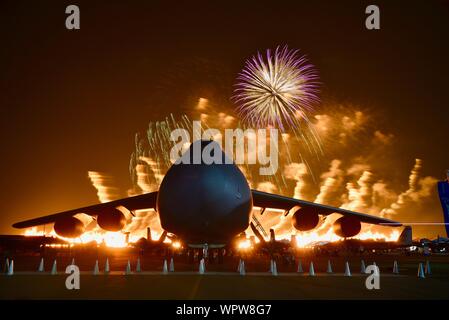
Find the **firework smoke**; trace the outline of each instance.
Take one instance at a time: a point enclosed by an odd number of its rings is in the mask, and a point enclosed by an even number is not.
[[[395,136],[376,126],[376,121],[369,113],[357,109],[352,106],[330,105],[327,112],[312,118],[311,124],[319,134],[328,159],[319,163],[313,162],[313,156],[295,134],[282,134],[283,142],[279,144],[279,164],[281,169],[275,176],[261,176],[256,173],[257,167],[245,164],[239,166],[252,187],[261,190],[367,213],[407,221],[411,221],[419,216],[421,209],[428,205],[435,181],[433,177],[421,177],[422,161],[417,160],[409,176],[408,187],[404,192],[398,183],[393,183],[394,170],[385,172],[385,162],[390,163],[386,157],[394,150]],[[170,129],[183,128],[191,132],[191,120],[185,115],[177,120],[172,115],[163,121],[150,123],[146,135],[136,135],[135,150],[132,155],[130,163],[131,176],[134,183],[132,194],[146,193],[157,190],[158,185],[171,164],[168,153],[173,143],[169,139]],[[327,216],[316,229],[309,232],[297,232],[291,225],[291,214],[285,217],[278,212],[274,213],[267,209],[267,213],[261,216],[253,210],[265,229],[274,228],[278,238],[288,238],[295,233],[303,244],[311,240],[335,240],[340,239],[332,233],[332,224],[340,215]],[[239,126],[232,115],[214,111],[222,109],[214,106],[206,99],[201,99],[191,116],[201,119],[204,128],[213,127],[222,130],[231,126]],[[147,225],[151,227],[155,235],[161,232],[157,213],[152,210],[138,212],[126,229],[134,234],[142,234]],[[393,239],[397,234],[397,230],[363,224],[360,238],[373,237]],[[314,180],[312,169],[319,178]],[[246,234],[253,234],[249,228]],[[328,166],[323,169],[323,162]]]
[[[120,198],[118,188],[113,186],[113,181],[112,177],[99,172],[93,171],[89,171],[88,176],[91,181],[92,185],[94,186],[97,191],[97,195],[101,203],[108,202]]]

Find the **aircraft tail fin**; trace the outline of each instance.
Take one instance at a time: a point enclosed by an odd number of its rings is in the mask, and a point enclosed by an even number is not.
[[[398,239],[398,243],[402,245],[412,245],[412,230],[411,226],[405,226],[404,230],[403,230]]]
[[[167,237],[167,232],[165,229],[159,238],[158,241],[158,243],[163,243],[164,241]]]
[[[438,191],[443,211],[444,221],[446,224],[445,226],[447,237],[449,237],[449,180],[445,180],[447,181],[439,181],[438,184]],[[448,174],[449,176],[449,171]]]

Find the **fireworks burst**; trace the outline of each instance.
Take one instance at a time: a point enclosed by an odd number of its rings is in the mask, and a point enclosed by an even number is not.
[[[266,57],[259,53],[247,61],[245,67],[239,75],[233,99],[238,105],[237,111],[243,122],[250,126],[261,127],[274,126],[280,128],[283,132],[286,124],[296,129],[299,125],[298,118],[307,120],[307,111],[311,111],[314,103],[318,102],[318,76],[313,66],[309,64],[305,56],[300,56],[298,50],[289,50],[287,46],[277,47],[273,53],[269,48],[266,52]]]

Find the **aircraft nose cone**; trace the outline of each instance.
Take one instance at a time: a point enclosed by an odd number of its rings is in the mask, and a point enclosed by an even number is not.
[[[162,226],[167,231],[180,235],[201,238],[206,242],[210,243],[217,239],[230,238],[243,231],[248,227],[252,203],[251,193],[247,181],[236,165],[231,162],[227,164],[205,164],[202,160],[201,164],[188,164],[180,163],[171,167],[162,181],[158,196],[157,206]],[[219,147],[215,141],[197,141],[203,149],[214,144]],[[214,149],[224,159],[226,154],[220,149]],[[186,153],[192,154],[194,147],[193,145]]]

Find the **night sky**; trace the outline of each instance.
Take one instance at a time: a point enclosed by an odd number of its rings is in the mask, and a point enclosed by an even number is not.
[[[219,102],[227,112],[232,112],[233,105],[229,99],[237,73],[241,70],[246,59],[258,51],[284,44],[301,49],[319,70],[324,98],[364,105],[381,115],[381,126],[394,134],[400,142],[394,163],[400,163],[406,184],[408,171],[417,156],[425,161],[424,174],[442,179],[449,166],[448,137],[449,113],[448,109],[449,71],[449,1],[271,1],[181,1],[0,1],[0,33],[2,41],[0,52],[1,166],[0,233],[18,233],[11,226],[13,222],[99,202],[87,175],[88,170],[111,173],[121,191],[131,186],[128,168],[129,157],[134,147],[134,133],[145,130],[149,121],[162,119],[170,113],[184,114],[200,96]],[[365,29],[365,7],[376,3],[381,9],[381,30],[374,31]],[[77,3],[81,12],[81,30],[65,30],[65,6]]]

